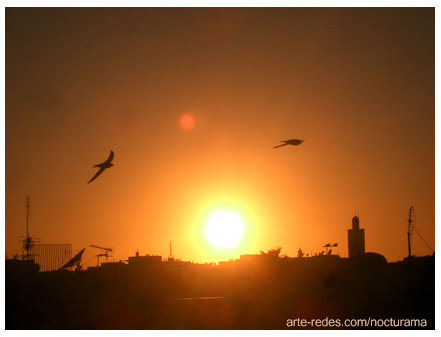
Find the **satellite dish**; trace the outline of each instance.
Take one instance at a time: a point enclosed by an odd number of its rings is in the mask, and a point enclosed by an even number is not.
[[[81,261],[82,256],[85,250],[85,248],[84,248],[78,253],[70,260],[63,266],[59,269],[62,270],[76,266],[80,266],[79,265]]]

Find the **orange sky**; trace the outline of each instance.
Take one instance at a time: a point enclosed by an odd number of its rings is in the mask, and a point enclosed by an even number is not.
[[[74,253],[85,247],[84,264],[95,265],[98,251],[89,245],[113,247],[115,260],[126,259],[136,253],[167,256],[170,239],[175,257],[204,263],[282,246],[282,253],[295,257],[300,246],[307,253],[319,252],[325,243],[340,243],[335,252],[347,257],[347,230],[356,211],[366,232],[366,250],[381,253],[391,262],[407,255],[407,212],[412,205],[417,213],[416,229],[434,249],[435,215],[435,22],[434,8],[388,8],[328,9],[324,8],[170,9],[56,9],[6,8],[6,189],[5,250],[10,255],[21,250],[19,239],[26,232],[25,197],[31,195],[30,234],[47,243],[71,243]],[[213,249],[203,236],[203,225],[211,210],[234,209],[244,218],[246,228],[242,245],[233,250]],[[115,152],[114,165],[90,184],[86,184],[96,171],[92,166],[105,161],[111,149]],[[304,138],[302,146],[271,149],[283,139]],[[416,255],[432,254],[416,234],[412,246]]]

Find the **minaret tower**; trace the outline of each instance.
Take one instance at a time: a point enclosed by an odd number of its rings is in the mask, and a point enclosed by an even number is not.
[[[354,216],[352,220],[352,228],[348,230],[348,254],[349,258],[365,253],[365,240],[364,229],[360,229],[359,220],[358,216]]]

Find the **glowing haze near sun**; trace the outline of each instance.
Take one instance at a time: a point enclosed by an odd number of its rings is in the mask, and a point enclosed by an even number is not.
[[[184,130],[190,131],[191,130],[195,127],[195,119],[193,115],[189,113],[185,113],[180,116],[180,120],[179,121],[180,127]]]
[[[214,246],[218,248],[231,248],[237,246],[241,240],[244,229],[244,225],[240,217],[236,213],[224,211],[218,211],[211,215],[208,220],[206,228],[206,235],[210,243]]]

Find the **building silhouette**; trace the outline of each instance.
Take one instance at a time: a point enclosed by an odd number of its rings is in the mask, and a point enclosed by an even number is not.
[[[352,228],[348,230],[348,254],[349,258],[365,253],[365,240],[364,229],[360,229],[359,220],[358,216],[354,216],[352,220]]]

